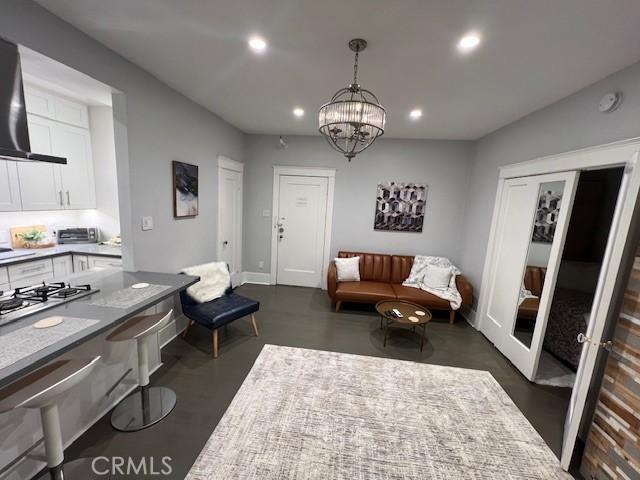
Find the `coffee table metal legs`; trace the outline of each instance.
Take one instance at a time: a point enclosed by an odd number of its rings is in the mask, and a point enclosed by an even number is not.
[[[384,334],[383,347],[386,347],[387,340],[388,336],[389,326],[394,322],[385,319],[384,326]],[[426,330],[426,324],[417,325],[422,328],[420,343],[420,352],[424,351],[423,350]],[[411,329],[414,334],[415,332],[416,326],[413,326]],[[381,329],[382,325],[383,317],[381,317]]]

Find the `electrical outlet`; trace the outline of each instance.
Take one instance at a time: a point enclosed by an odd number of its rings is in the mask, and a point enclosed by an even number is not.
[[[264,261],[259,261],[259,268],[262,269],[264,268]]]
[[[143,216],[142,219],[142,230],[145,231],[152,230],[153,228],[153,218],[150,216]]]

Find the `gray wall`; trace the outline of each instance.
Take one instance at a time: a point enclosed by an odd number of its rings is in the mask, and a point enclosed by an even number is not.
[[[128,260],[125,265],[134,269],[173,272],[187,265],[204,262],[213,258],[217,231],[217,178],[216,155],[223,154],[239,160],[243,159],[243,133],[165,85],[141,69],[29,0],[3,0],[0,18],[0,36],[25,45],[115,88],[127,97],[114,99],[114,112],[116,127],[116,141],[128,142],[128,150],[122,144],[116,145],[122,235]],[[172,208],[171,159],[197,164],[200,168],[200,214],[196,219],[173,220]],[[154,219],[154,231],[141,232],[140,224],[142,215],[151,215]]]
[[[320,136],[287,136],[289,149],[278,149],[278,136],[246,135],[245,149],[243,270],[253,272],[270,272],[271,218],[261,216],[264,209],[272,210],[273,165],[330,167],[337,169],[335,188],[331,251],[333,257],[340,249],[387,253],[446,255],[456,262],[460,260],[464,223],[465,197],[470,179],[470,168],[473,151],[472,142],[380,139],[368,150],[359,155],[350,163],[335,151]],[[378,183],[387,181],[410,182],[425,182],[429,187],[424,228],[422,233],[374,232],[373,227],[376,187]],[[258,265],[261,260],[266,263],[262,270]]]
[[[498,167],[543,156],[640,136],[640,62],[618,72],[576,93],[480,139],[476,144],[476,150],[472,171],[472,179],[467,200],[467,210],[461,267],[475,287],[474,297],[479,293],[497,185]],[[623,92],[624,100],[619,110],[610,114],[598,113],[598,103],[604,94],[615,89]]]

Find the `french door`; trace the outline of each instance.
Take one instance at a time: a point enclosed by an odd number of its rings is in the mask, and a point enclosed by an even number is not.
[[[510,361],[531,381],[535,378],[557,275],[576,188],[578,172],[574,171],[507,179],[499,190],[499,208],[494,227],[488,288],[481,307],[481,330]],[[527,282],[527,276],[533,273],[542,279],[541,290],[533,289]]]

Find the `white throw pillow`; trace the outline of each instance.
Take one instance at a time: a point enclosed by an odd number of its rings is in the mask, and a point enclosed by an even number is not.
[[[339,282],[360,281],[359,264],[360,256],[348,258],[335,258],[335,262],[337,270],[337,279]]]
[[[430,288],[445,288],[449,287],[452,272],[451,267],[439,267],[434,265],[430,265],[426,268],[426,272],[423,279],[423,283]]]
[[[214,262],[185,268],[181,271],[188,275],[200,276],[200,281],[187,288],[187,293],[196,301],[202,303],[210,301],[223,296],[231,283],[229,271],[225,262]]]

